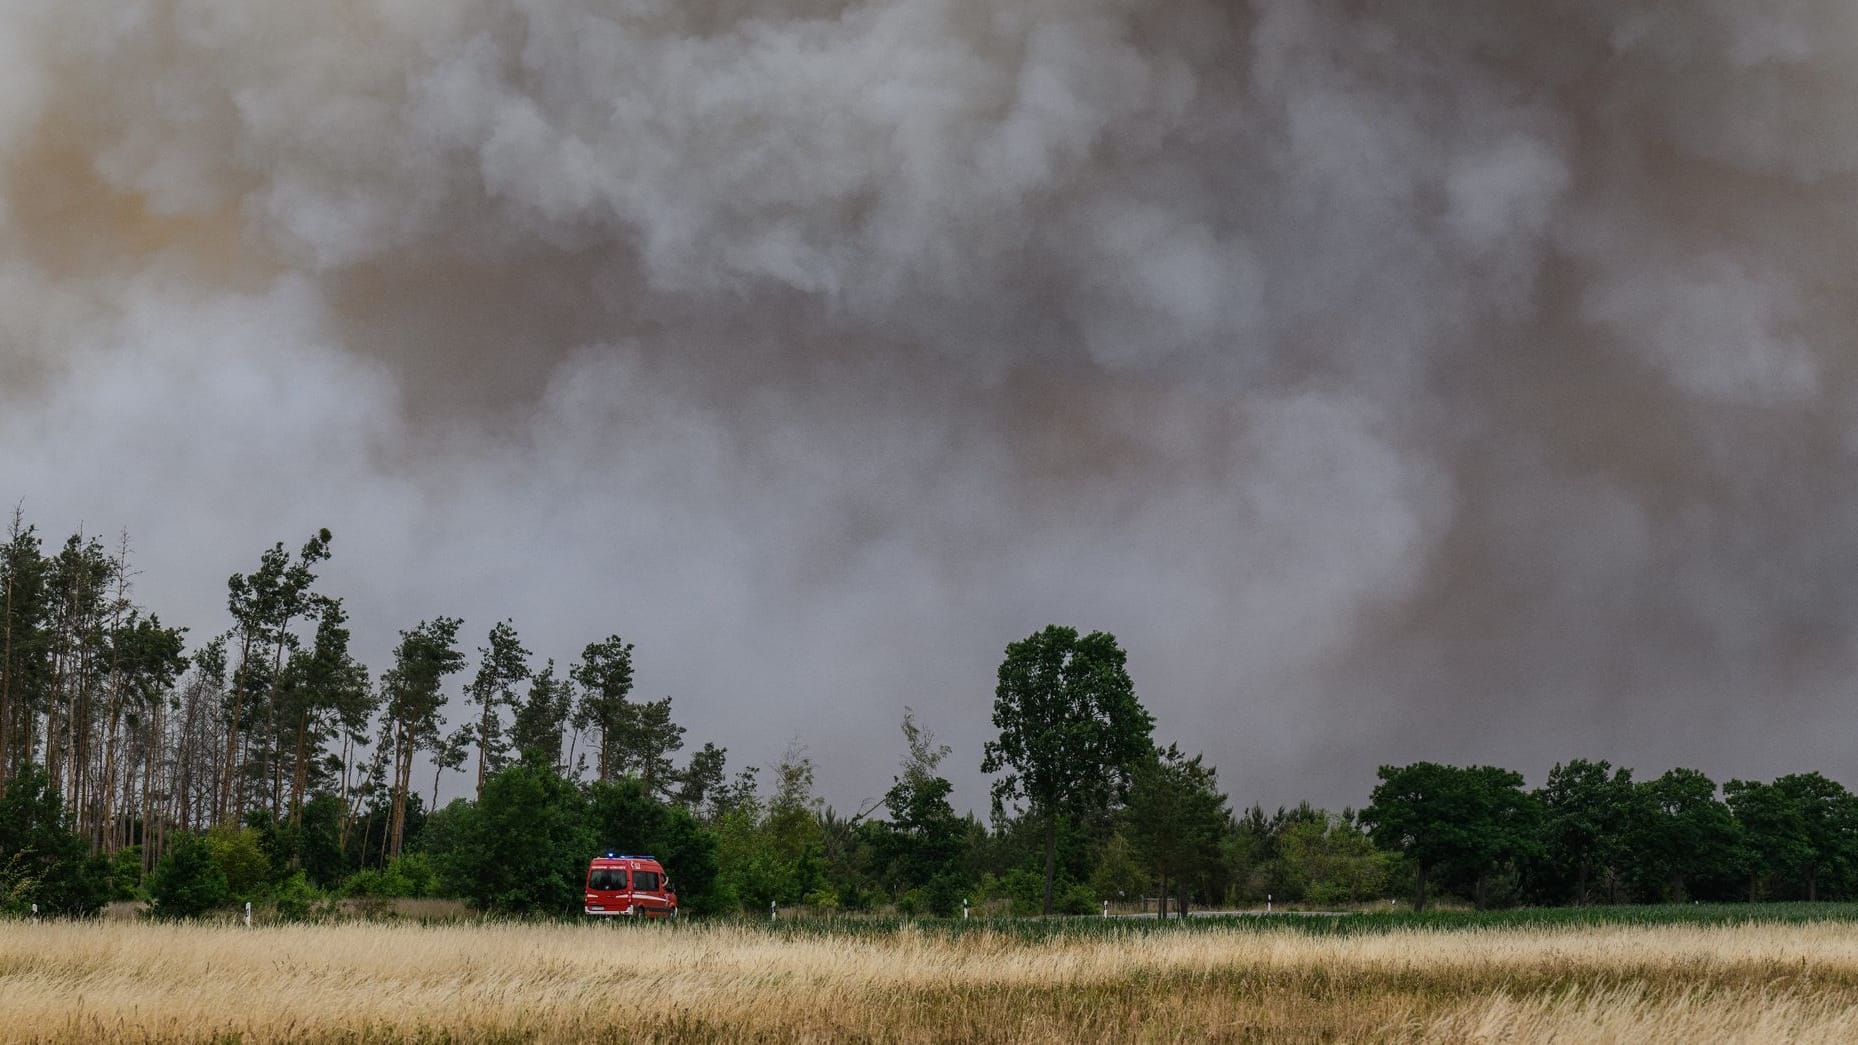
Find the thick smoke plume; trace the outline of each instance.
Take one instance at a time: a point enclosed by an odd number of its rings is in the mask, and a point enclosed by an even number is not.
[[[1574,754],[1741,776],[1815,767],[1852,778],[1844,715],[1858,662],[1854,378],[1858,10],[1844,0],[1435,2],[1035,0],[367,0],[316,4],[222,0],[9,0],[0,18],[0,491],[47,528],[132,529],[145,600],[205,634],[223,625],[223,579],[269,544],[328,524],[338,535],[328,586],[347,596],[377,667],[396,627],[459,612],[477,635],[510,614],[532,647],[562,658],[615,629],[638,643],[644,696],[671,693],[692,733],[762,762],[797,734],[820,754],[827,795],[844,804],[883,790],[904,703],[975,762],[1003,644],[1054,620],[1117,632],[1164,735],[1207,751],[1239,798],[1359,800],[1377,762],[1424,758],[1506,762],[1532,773]]]

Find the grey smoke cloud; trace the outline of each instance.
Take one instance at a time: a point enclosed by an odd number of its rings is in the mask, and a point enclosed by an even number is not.
[[[1739,775],[1858,768],[1831,738],[1858,655],[1846,537],[1857,520],[1850,351],[1858,18],[1845,3],[1431,3],[1376,10],[1339,2],[1066,0],[729,3],[377,0],[348,4],[22,2],[0,8],[0,487],[48,529],[130,527],[142,556],[142,597],[203,635],[223,626],[223,579],[269,543],[327,524],[338,534],[328,585],[347,597],[378,668],[396,629],[435,613],[461,613],[475,634],[512,615],[532,648],[561,659],[612,630],[638,643],[645,695],[672,694],[691,733],[763,763],[799,734],[820,757],[822,786],[842,806],[883,791],[904,703],[975,765],[1003,644],[1053,620],[1117,632],[1164,734],[1207,751],[1240,799],[1358,801],[1377,763],[1418,757],[1508,762],[1533,774],[1573,754]],[[983,804],[973,769],[957,795]]]

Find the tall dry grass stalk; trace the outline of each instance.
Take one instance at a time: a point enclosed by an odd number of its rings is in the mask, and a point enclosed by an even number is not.
[[[912,931],[793,937],[733,926],[366,925],[235,927],[133,923],[0,924],[0,1041],[379,1040],[831,1040],[956,1041],[1309,1040],[1692,1042],[1712,1040],[1858,1042],[1858,928],[1848,924],[1721,927],[1682,926],[1432,932],[1340,937],[1251,929],[1066,936],[1033,941],[985,931],[956,937]]]

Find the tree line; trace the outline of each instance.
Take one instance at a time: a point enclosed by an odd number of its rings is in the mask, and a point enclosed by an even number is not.
[[[1387,767],[1361,809],[1233,807],[1204,758],[1158,739],[1113,635],[1054,626],[1007,645],[996,676],[993,727],[979,766],[994,779],[988,820],[953,809],[945,746],[906,708],[892,786],[868,808],[836,811],[814,793],[814,761],[798,743],[770,767],[730,770],[726,750],[710,742],[688,751],[670,699],[635,699],[632,644],[608,635],[561,665],[530,652],[512,620],[496,621],[475,646],[453,616],[411,623],[377,676],[354,657],[343,603],[318,585],[334,537],[320,529],[294,550],[278,542],[227,581],[227,629],[196,644],[134,600],[130,542],[77,534],[51,550],[16,510],[0,551],[0,911],[88,912],[109,899],[146,899],[173,915],[249,900],[298,914],[339,899],[442,894],[502,913],[574,913],[587,857],[603,850],[652,851],[667,863],[691,912],[765,911],[770,905],[951,915],[965,903],[1023,913],[1091,913],[1104,901],[1153,904],[1162,912],[1272,900],[1326,906],[1408,897],[1420,908],[1442,893],[1480,906],[1775,898],[1812,900],[1858,896],[1858,799],[1817,772],[1717,785],[1691,768],[1637,781],[1630,770],[1579,759],[1558,765],[1534,791],[1512,770],[1419,763]],[[444,773],[467,774],[471,795],[435,809]]]

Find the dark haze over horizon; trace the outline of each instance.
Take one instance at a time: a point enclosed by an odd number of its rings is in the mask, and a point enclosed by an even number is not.
[[[1001,648],[1048,622],[1116,632],[1163,740],[1206,752],[1237,801],[1360,803],[1379,763],[1428,758],[1542,770],[1573,755],[1747,777],[1814,768],[1858,782],[1847,719],[1858,654],[1854,247],[1858,206],[1858,9],[1846,2],[1488,2],[816,0],[365,0],[344,4],[24,0],[0,8],[0,489],[53,539],[78,526],[133,535],[140,599],[201,640],[225,627],[224,578],[322,525],[337,535],[323,587],[348,601],[363,656],[378,673],[397,630],[436,614],[463,615],[473,649],[507,615],[541,660],[616,631],[638,645],[639,696],[672,695],[691,741],[727,745],[733,766],[768,763],[797,736],[817,758],[822,792],[841,808],[881,794],[903,749],[896,723],[906,703],[954,749],[959,801],[984,808],[978,764]]]

